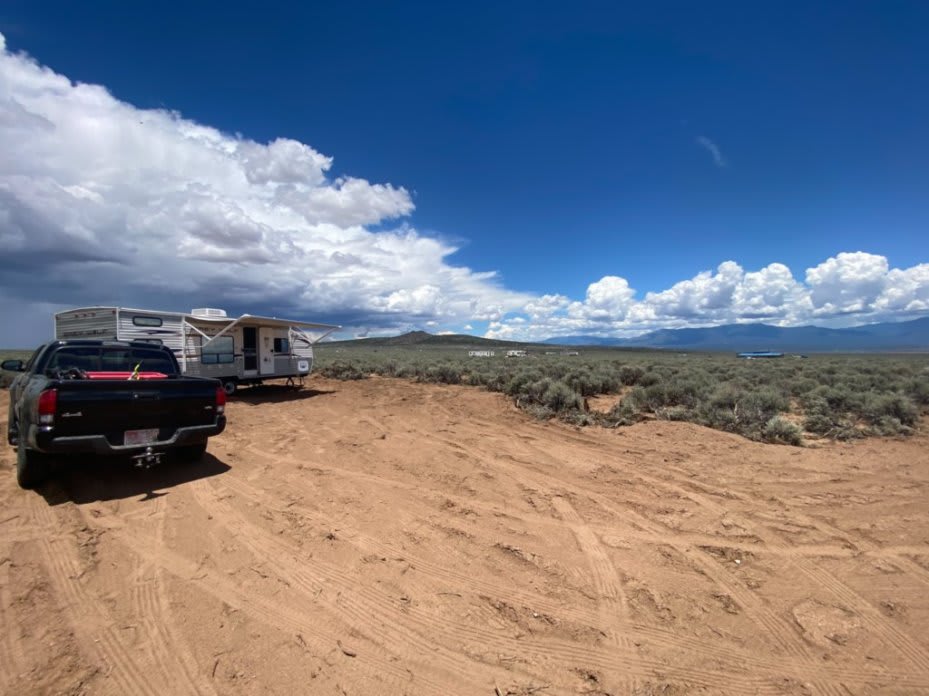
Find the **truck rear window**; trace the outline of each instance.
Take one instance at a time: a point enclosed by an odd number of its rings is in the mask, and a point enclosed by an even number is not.
[[[65,371],[72,368],[78,368],[85,371],[131,372],[138,366],[141,372],[160,372],[166,374],[173,374],[177,371],[170,357],[161,352],[137,348],[107,348],[72,346],[59,349],[51,358],[45,369],[50,370],[60,370]]]
[[[75,346],[73,347],[65,347],[60,349],[52,355],[46,367],[49,370],[67,370],[72,368],[76,368],[87,371],[100,370],[100,347],[83,347]]]

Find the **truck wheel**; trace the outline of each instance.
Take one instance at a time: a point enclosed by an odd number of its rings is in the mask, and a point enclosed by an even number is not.
[[[16,446],[18,442],[18,429],[17,425],[12,418],[8,422],[8,445]]]
[[[225,392],[227,396],[231,396],[235,394],[237,390],[237,381],[234,379],[229,379],[224,381],[222,385]]]
[[[27,449],[23,444],[17,448],[17,482],[23,489],[33,489],[45,482],[48,478],[51,470],[49,458],[43,453]]]
[[[191,463],[201,460],[207,449],[207,443],[201,443],[199,444],[177,448],[176,453],[178,459],[183,462]]]

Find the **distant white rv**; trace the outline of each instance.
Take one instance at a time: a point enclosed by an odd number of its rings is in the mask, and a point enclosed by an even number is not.
[[[495,357],[495,351],[489,350],[470,350],[468,354],[470,358],[471,357]]]
[[[313,345],[340,328],[340,326],[245,314],[237,318],[228,317],[224,310],[211,308],[195,309],[188,313],[102,306],[66,310],[55,315],[55,338],[60,339],[92,338],[97,339],[148,342],[167,346],[174,352],[184,374],[216,378],[222,381],[225,391],[232,395],[239,385],[261,383],[264,379],[302,377],[310,373],[314,360]]]
[[[508,350],[504,356],[508,358],[515,357],[526,357],[528,354],[526,350]]]

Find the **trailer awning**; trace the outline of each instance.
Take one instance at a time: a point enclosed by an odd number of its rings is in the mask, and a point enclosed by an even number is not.
[[[229,330],[236,326],[252,326],[286,328],[298,329],[303,336],[312,343],[316,343],[332,333],[342,328],[341,326],[295,320],[245,314],[237,318],[225,317],[210,317],[190,315],[185,315],[185,320],[187,324],[205,323],[225,326],[221,332],[211,337],[206,343],[210,343],[221,335],[225,335]]]

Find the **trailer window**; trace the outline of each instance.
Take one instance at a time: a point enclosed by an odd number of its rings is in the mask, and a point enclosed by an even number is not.
[[[281,338],[277,337],[279,338],[274,338],[274,353],[290,353],[289,339],[285,338]]]
[[[160,327],[164,324],[160,317],[144,316],[137,316],[132,317],[132,322],[135,326],[146,327]]]
[[[201,348],[201,362],[204,364],[229,364],[234,362],[234,341],[232,337],[224,336],[215,339]]]

